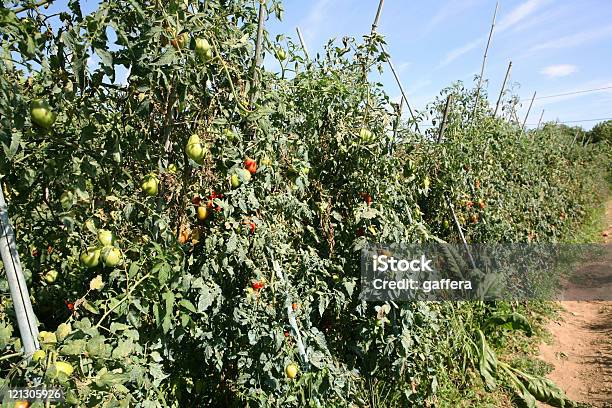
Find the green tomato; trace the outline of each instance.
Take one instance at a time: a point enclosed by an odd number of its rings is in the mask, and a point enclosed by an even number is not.
[[[171,173],[176,173],[177,171],[178,170],[176,165],[174,164],[170,164],[167,169],[168,172]]]
[[[40,99],[36,99],[31,101],[30,108],[31,118],[32,122],[40,127],[45,129],[49,129],[52,125],[56,119],[56,115],[51,109],[48,103]]]
[[[237,188],[241,185],[241,181],[239,176],[237,175],[239,174],[232,174],[230,179],[232,188]]]
[[[236,138],[236,136],[234,132],[230,129],[229,128],[225,128],[223,131],[223,136],[225,136],[226,140],[230,142],[233,142]]]
[[[272,164],[272,160],[266,156],[264,156],[264,157],[260,159],[260,164],[266,166],[270,167]]]
[[[108,246],[112,245],[114,241],[114,237],[111,231],[106,230],[101,228],[98,232],[98,239],[100,243],[104,246]]]
[[[103,248],[101,252],[101,257],[103,262],[106,267],[114,267],[118,265],[121,261],[121,256],[122,258],[121,251],[117,248],[112,246],[108,246]]]
[[[155,175],[149,175],[144,178],[144,179],[141,185],[142,190],[149,196],[154,196],[158,194],[158,190],[159,180]]]
[[[287,58],[285,50],[281,48],[280,48],[276,50],[276,55],[279,61],[283,61]]]
[[[359,135],[362,141],[364,142],[368,142],[372,141],[372,134],[370,130],[366,128],[362,128],[360,131]]]
[[[64,191],[60,197],[60,202],[63,208],[66,210],[70,209],[74,203],[74,195],[71,191],[67,190],[68,191]]]
[[[58,276],[58,271],[54,270],[51,270],[45,274],[44,277],[45,282],[46,282],[49,284],[51,284],[55,282]]]
[[[37,350],[33,353],[32,358],[32,360],[36,362],[44,360],[46,357],[46,352],[43,350]]]
[[[85,252],[81,253],[80,257],[80,261],[82,265],[88,268],[93,268],[98,266],[101,253],[100,249],[93,247],[89,247]]]
[[[67,377],[71,376],[74,370],[73,366],[69,363],[60,361],[57,361],[54,365],[55,370],[57,373],[61,373],[65,375]]]
[[[213,56],[213,51],[211,46],[209,42],[205,39],[201,38],[197,38],[195,41],[195,52],[198,57],[199,58],[204,61],[210,60]]]
[[[204,158],[206,153],[206,149],[202,142],[197,134],[192,134],[188,140],[185,151],[188,157],[195,162],[199,164],[202,164]]]

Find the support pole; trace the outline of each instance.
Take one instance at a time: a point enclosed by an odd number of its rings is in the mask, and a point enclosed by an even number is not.
[[[496,105],[494,112],[494,116],[496,116],[498,109],[500,105],[503,94],[505,90],[506,84],[510,74],[512,65],[512,61],[510,61],[506,72],[500,92]]]
[[[499,3],[496,3],[496,5],[489,34],[484,54],[478,83],[477,87],[474,107],[471,116],[472,118],[478,106],[480,95],[480,89],[482,85],[482,81],[488,53],[490,43],[494,29],[495,24],[496,16],[498,9]]]
[[[296,27],[296,29],[301,46],[308,61],[309,59],[310,61],[310,57],[307,49],[306,44],[303,38],[301,31],[299,27]]]
[[[392,72],[395,79],[400,89],[402,96],[403,100],[404,100],[414,122],[416,131],[420,132],[416,118],[406,96],[406,94],[390,57],[388,57],[387,60]],[[388,53],[384,46],[381,44],[382,49],[388,56]]]
[[[384,4],[384,0],[380,0],[379,3],[374,21],[372,25],[371,31],[371,35],[372,35],[376,32],[378,25],[382,9]]]
[[[476,269],[476,265],[468,245],[461,226],[456,215],[449,197],[445,193],[445,199],[448,207],[451,213],[453,218],[461,240],[468,256],[473,269]]]
[[[541,124],[541,123],[545,110],[543,109],[540,116],[537,126],[537,128],[535,129],[539,129]]]
[[[258,24],[258,28],[257,32],[255,54],[252,67],[252,79],[250,93],[251,91],[251,105],[253,105],[255,99],[256,89],[259,80],[258,76],[258,68],[261,63],[261,51],[263,39],[263,33],[265,14],[265,0],[261,0],[259,5]]]
[[[526,123],[536,95],[537,91],[534,93],[529,106],[528,109],[528,110],[525,116],[522,127],[523,131],[525,130]]]
[[[447,124],[447,119],[451,104],[452,104],[453,96],[452,94],[449,94],[445,105],[442,122],[440,128],[439,134],[438,136],[437,143],[440,143],[443,135],[445,131]]]
[[[468,256],[473,269],[476,269],[476,265],[468,245],[461,226],[459,222],[455,212],[451,201],[447,193],[445,193],[444,196],[446,203],[455,223],[456,227],[465,250]],[[442,137],[444,132],[446,119],[449,108],[449,106],[452,101],[452,93],[447,99],[447,103],[445,108],[445,112],[442,125],[441,130],[438,137],[438,144]]]
[[[39,349],[37,321],[31,303],[25,278],[23,274],[15,240],[15,236],[8,217],[7,206],[4,196],[2,187],[0,185],[0,253],[6,274],[17,319],[20,334],[26,357],[29,359],[34,351]]]

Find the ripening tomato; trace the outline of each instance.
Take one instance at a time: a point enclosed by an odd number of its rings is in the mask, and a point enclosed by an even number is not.
[[[203,221],[207,219],[209,215],[209,212],[207,207],[205,206],[198,206],[196,212],[198,220]]]
[[[252,175],[256,173],[257,169],[257,165],[256,161],[250,158],[246,158],[244,163],[246,171],[247,170]]]
[[[296,302],[292,303],[292,309],[294,312],[297,311],[297,310],[299,307],[298,303],[294,303]]]
[[[297,376],[298,370],[298,368],[296,364],[294,363],[290,363],[290,364],[286,366],[285,372],[288,378],[293,379]]]

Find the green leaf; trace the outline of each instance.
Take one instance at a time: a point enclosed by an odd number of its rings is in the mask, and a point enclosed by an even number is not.
[[[492,315],[487,321],[486,326],[494,325],[514,330],[523,330],[527,336],[531,337],[533,333],[531,326],[529,322],[526,317],[518,313],[514,312],[509,314],[497,313]]]
[[[496,382],[498,362],[495,354],[486,341],[484,333],[480,330],[478,330],[477,353],[478,355],[479,371],[485,383],[486,388],[490,391],[496,388]]]
[[[193,313],[196,313],[197,311],[196,307],[188,300],[187,299],[183,299],[178,302],[180,306],[184,307],[184,308]]]
[[[165,301],[165,314],[162,323],[162,328],[164,333],[168,333],[172,325],[173,309],[175,300],[175,296],[173,292],[167,291],[161,296]]]

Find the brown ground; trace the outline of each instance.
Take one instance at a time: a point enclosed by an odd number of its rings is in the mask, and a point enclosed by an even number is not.
[[[540,353],[542,359],[554,367],[549,376],[572,400],[596,407],[612,408],[612,301],[561,301],[562,310],[559,321],[550,321],[547,326],[548,331],[552,334],[553,340],[552,344],[541,344]],[[612,243],[612,199],[607,203],[606,220],[606,229],[603,233],[605,242]]]

